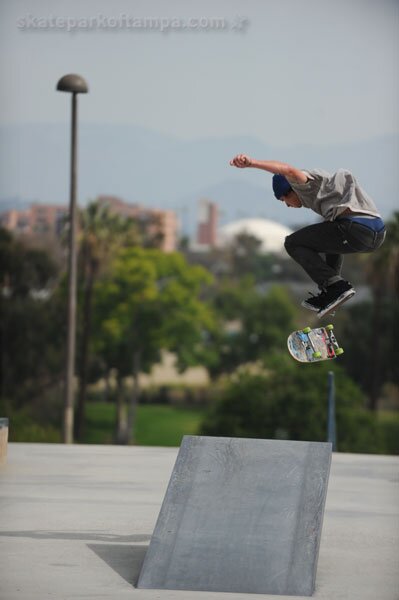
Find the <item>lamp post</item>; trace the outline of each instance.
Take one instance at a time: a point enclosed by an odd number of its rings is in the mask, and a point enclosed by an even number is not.
[[[68,260],[68,297],[67,320],[67,340],[65,374],[63,433],[63,442],[69,444],[73,443],[74,390],[75,353],[76,333],[76,284],[77,274],[76,241],[76,198],[77,176],[77,94],[89,92],[86,81],[80,76],[75,74],[69,74],[62,77],[58,82],[56,87],[57,91],[68,92],[72,94],[71,141],[70,168],[70,193],[69,216],[69,236],[68,245],[69,249]]]

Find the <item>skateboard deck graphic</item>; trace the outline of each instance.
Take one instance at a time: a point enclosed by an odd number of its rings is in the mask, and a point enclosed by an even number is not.
[[[339,345],[333,332],[333,325],[330,324],[324,327],[316,328],[307,327],[301,330],[295,331],[289,335],[287,341],[288,349],[292,357],[299,362],[308,363],[334,359],[344,353],[343,349]]]

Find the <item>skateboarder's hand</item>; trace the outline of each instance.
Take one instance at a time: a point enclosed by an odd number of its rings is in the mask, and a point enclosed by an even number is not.
[[[244,168],[252,166],[251,165],[251,158],[244,154],[240,154],[236,156],[230,161],[230,165],[233,166],[240,168]]]

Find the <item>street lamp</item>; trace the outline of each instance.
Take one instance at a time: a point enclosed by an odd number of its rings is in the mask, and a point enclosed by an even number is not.
[[[77,174],[77,94],[89,92],[86,81],[80,76],[75,74],[69,74],[62,77],[57,84],[56,91],[68,92],[72,94],[71,142],[70,169],[70,195],[69,218],[69,239],[68,244],[69,248],[68,265],[68,298],[67,321],[67,340],[64,398],[63,441],[68,444],[73,443],[74,386],[75,355],[76,325],[76,287],[77,271],[76,248],[76,196]]]

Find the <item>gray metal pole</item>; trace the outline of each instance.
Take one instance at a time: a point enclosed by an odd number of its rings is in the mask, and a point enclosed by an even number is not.
[[[68,298],[67,321],[67,340],[65,386],[64,411],[64,421],[63,442],[69,444],[73,443],[74,403],[75,348],[76,344],[76,286],[77,270],[76,233],[76,194],[77,172],[77,94],[72,92],[71,144],[70,171],[70,195],[69,218],[69,246],[68,269]]]
[[[327,441],[332,443],[332,450],[336,451],[337,447],[336,440],[336,425],[335,402],[335,387],[334,374],[331,370],[328,374],[328,412]]]

